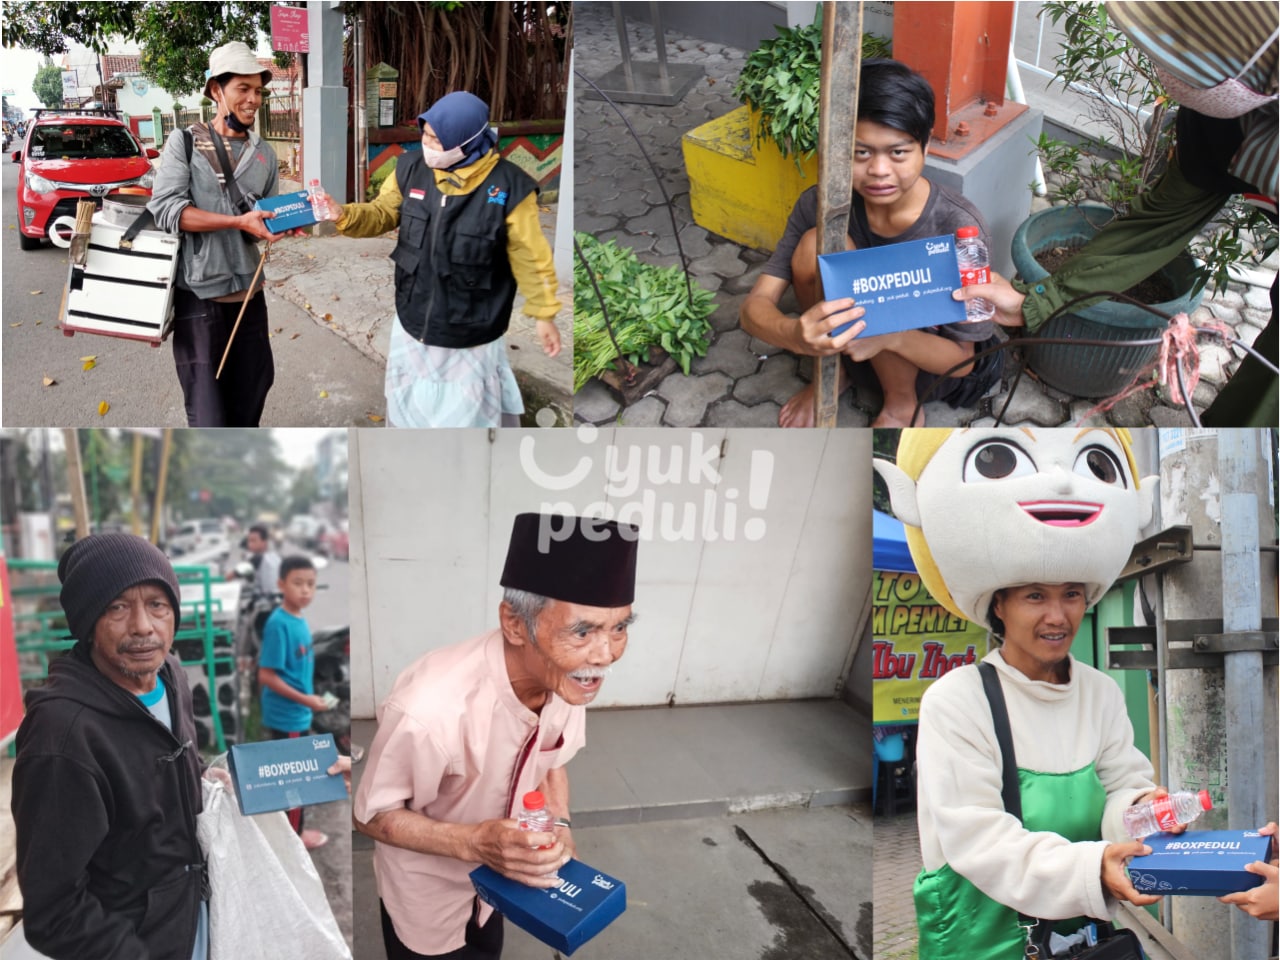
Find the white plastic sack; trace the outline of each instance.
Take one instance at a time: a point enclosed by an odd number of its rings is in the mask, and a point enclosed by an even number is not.
[[[46,956],[40,953],[27,942],[22,922],[20,920],[0,944],[0,957],[4,960],[49,960]]]
[[[321,881],[309,855],[282,812],[249,817],[241,815],[234,796],[219,785],[203,779],[204,809],[198,819],[198,837],[210,868],[210,960],[351,960],[351,954],[334,918]]]

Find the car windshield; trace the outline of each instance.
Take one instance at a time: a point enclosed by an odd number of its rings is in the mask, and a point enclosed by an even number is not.
[[[29,147],[29,156],[33,159],[114,159],[140,156],[139,147],[124,127],[84,124],[58,124],[38,127],[32,132]]]

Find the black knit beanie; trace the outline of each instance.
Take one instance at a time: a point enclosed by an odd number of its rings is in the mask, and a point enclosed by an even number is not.
[[[142,537],[123,533],[106,533],[89,536],[74,543],[63,555],[58,566],[58,576],[62,585],[60,600],[72,635],[81,640],[90,640],[96,623],[112,600],[129,588],[143,582],[156,582],[168,592],[176,616],[180,609],[180,591],[177,578],[169,559],[156,547]]]

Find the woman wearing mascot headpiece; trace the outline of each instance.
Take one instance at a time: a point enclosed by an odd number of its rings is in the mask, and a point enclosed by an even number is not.
[[[1151,513],[1150,482],[1138,479],[1127,432],[1111,430],[922,430],[903,431],[896,465],[876,460],[925,586],[947,609],[991,629],[997,645],[982,661],[994,669],[1008,709],[1022,810],[1021,822],[1004,810],[1001,752],[978,664],[955,668],[929,687],[920,706],[917,752],[919,828],[923,866],[914,888],[922,960],[1021,960],[1029,942],[1017,914],[1048,921],[1062,936],[1110,915],[1119,899],[1144,906],[1160,899],[1139,894],[1128,879],[1124,864],[1147,848],[1125,836],[1121,819],[1124,808],[1157,794],[1151,764],[1137,748],[1121,690],[1109,677],[1071,657],[1070,646],[1088,606],[1097,602],[1119,574]]]

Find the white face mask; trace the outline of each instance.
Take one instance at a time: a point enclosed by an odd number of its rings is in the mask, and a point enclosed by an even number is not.
[[[461,162],[466,156],[465,146],[485,132],[489,126],[487,122],[474,134],[455,147],[448,150],[433,150],[423,145],[424,162],[433,169],[448,169]]]
[[[447,169],[462,161],[466,155],[461,146],[443,151],[429,149],[424,146],[423,150],[424,162],[433,169]]]

